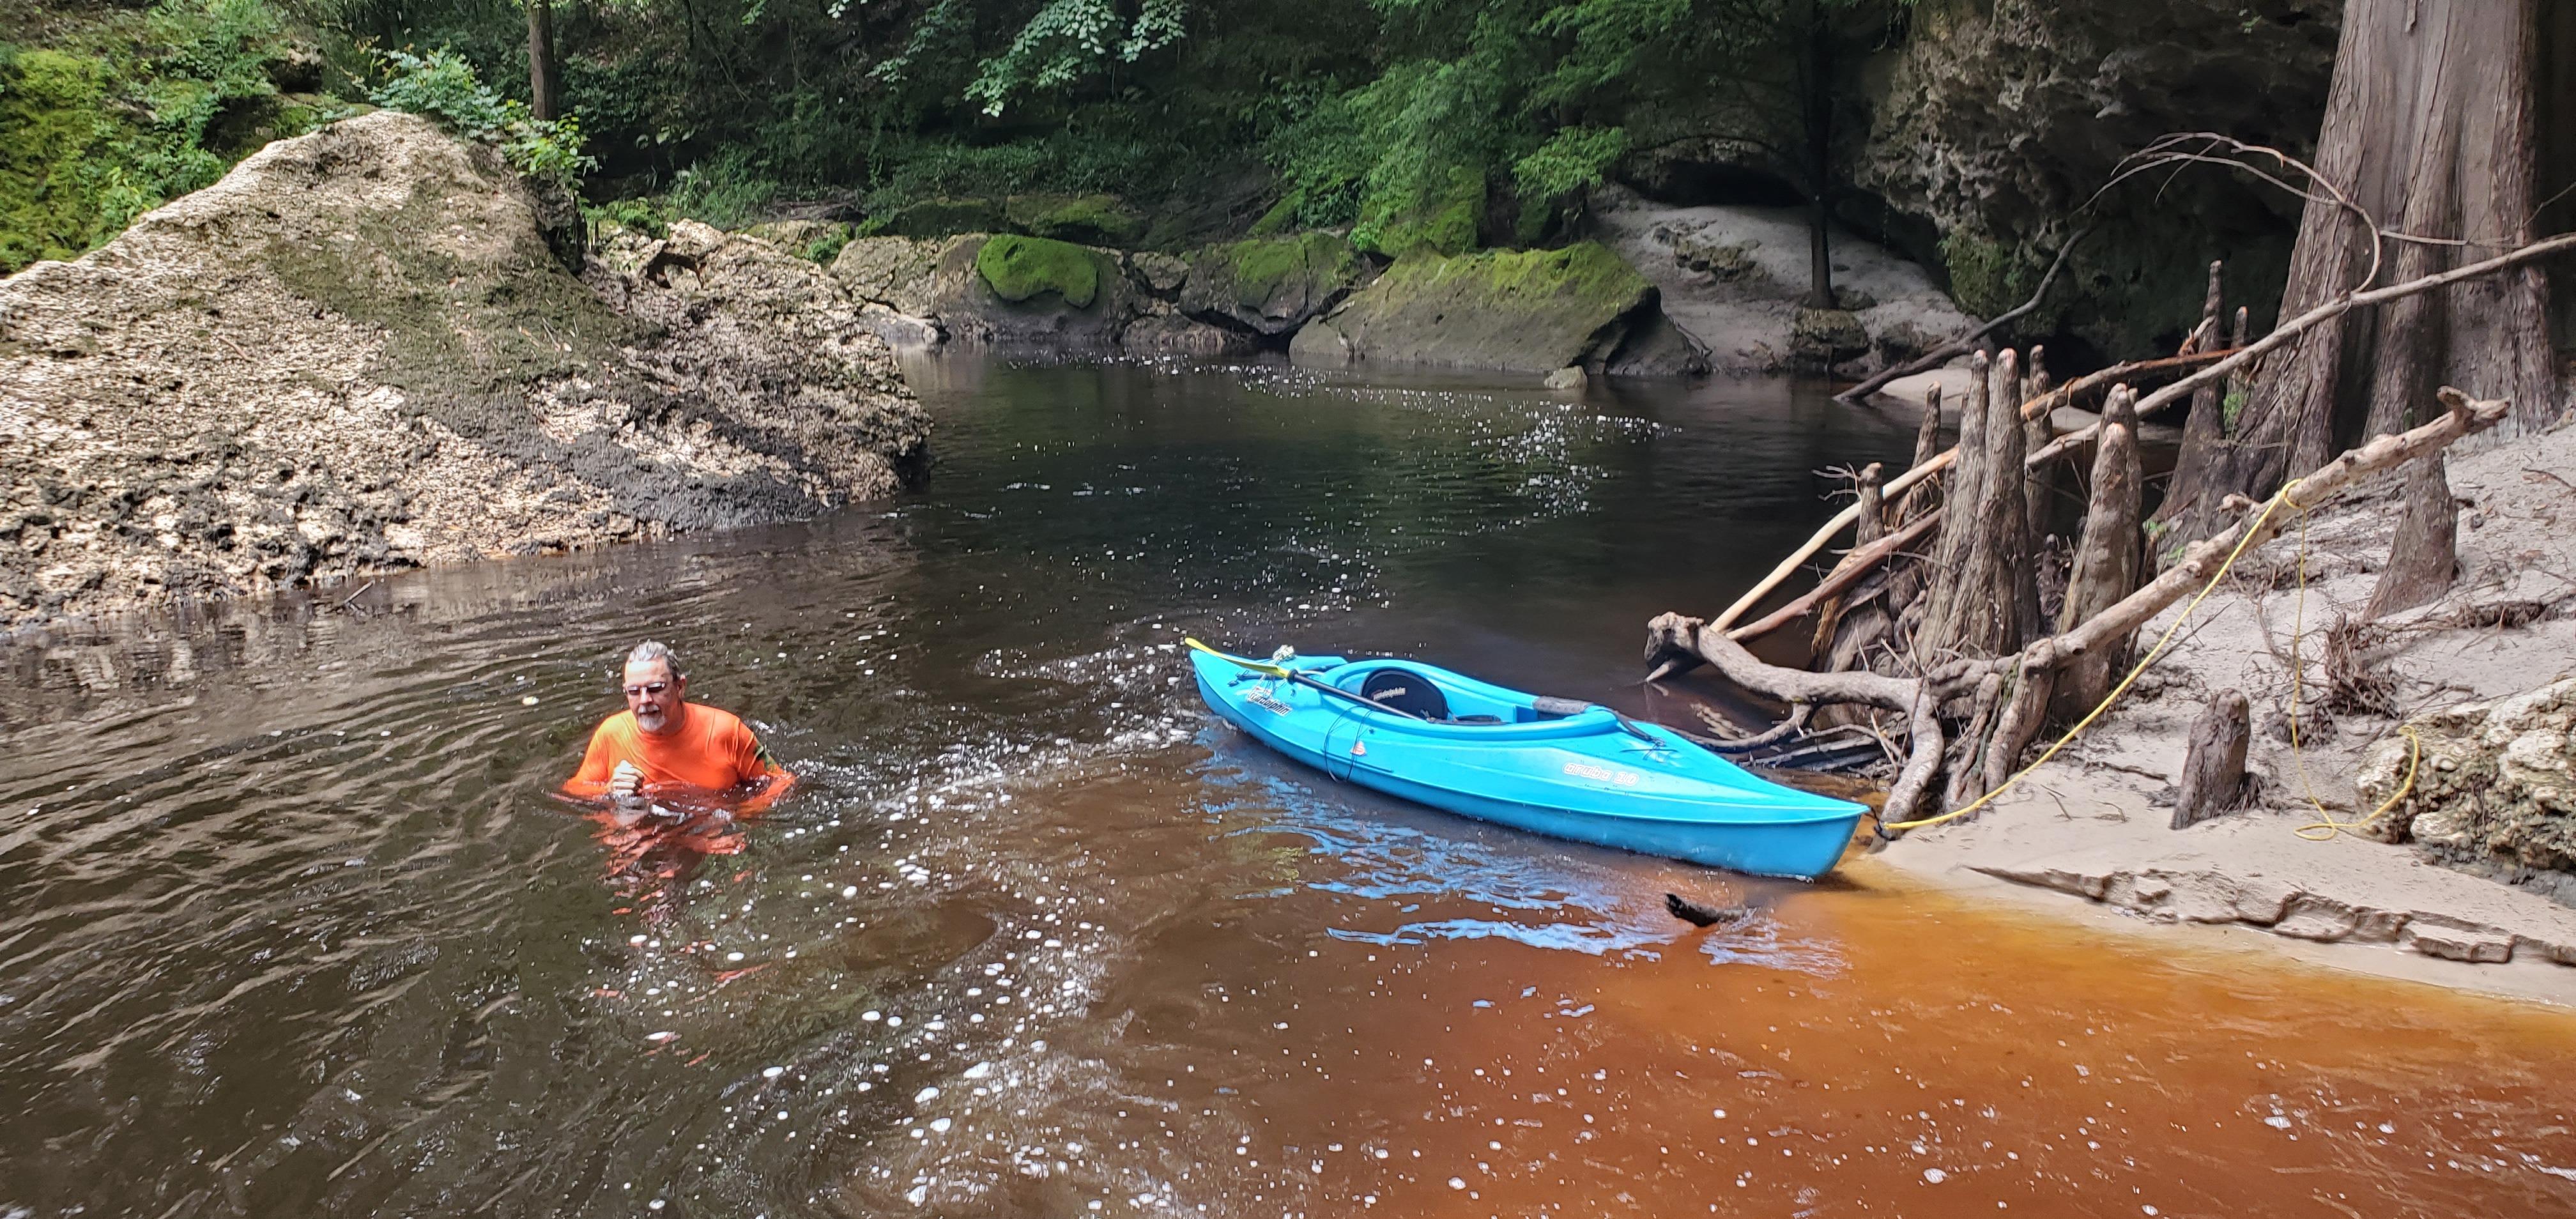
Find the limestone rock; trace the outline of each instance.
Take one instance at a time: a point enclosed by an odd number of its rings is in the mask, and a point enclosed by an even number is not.
[[[1176,313],[1161,313],[1138,318],[1121,333],[1119,343],[1123,349],[1140,355],[1231,356],[1249,354],[1259,349],[1257,341],[1247,333],[1213,325]]]
[[[1187,281],[1180,294],[1181,310],[1203,319],[1269,336],[1286,336],[1342,300],[1365,279],[1366,265],[1343,237],[1317,231],[1294,237],[1262,238],[1203,248],[1190,255]]]
[[[2528,871],[2576,872],[2576,679],[2565,679],[2492,704],[2470,704],[2420,719],[2414,725],[2423,747],[2412,791],[2373,828],[2385,841],[2412,839],[2439,861],[2518,879]],[[2374,809],[2403,787],[2413,749],[2402,735],[2376,743],[2366,755],[2355,789]]]
[[[1926,3],[1913,8],[1908,39],[1871,65],[1872,122],[1852,170],[1853,184],[1873,199],[1871,222],[1919,261],[1944,267],[1952,297],[1969,313],[1990,316],[2025,300],[2076,215],[2124,156],[2173,131],[2219,131],[2261,146],[2311,150],[2321,123],[2344,4],[2339,0],[2281,0],[2251,9],[2236,0],[2066,0],[2047,4]],[[2114,192],[2091,204],[2086,223],[2102,224],[2070,260],[2051,299],[2021,325],[2022,333],[2077,332],[2117,359],[2147,354],[2159,335],[2184,333],[2198,323],[2208,260],[2228,258],[2230,289],[2278,292],[2299,218],[2299,200],[2238,175],[2193,172]],[[2258,297],[2247,302],[2262,316],[2271,303]]]
[[[1155,252],[1138,252],[1129,255],[1127,261],[1130,274],[1151,292],[1167,299],[1176,296],[1187,280],[1190,272],[1189,263],[1177,256]]]
[[[1491,251],[1454,257],[1419,251],[1398,260],[1370,285],[1350,296],[1341,306],[1298,331],[1290,346],[1293,358],[1328,362],[1389,361],[1536,373],[1612,359],[1632,325],[1654,310],[1655,288],[1607,248],[1588,242],[1557,250]]]
[[[899,313],[920,317],[930,314],[935,296],[934,278],[940,255],[953,240],[919,240],[902,237],[855,238],[843,248],[830,266],[830,274],[859,300],[879,303]]]
[[[153,605],[173,596],[224,596],[427,564],[801,516],[893,490],[918,459],[928,426],[881,340],[858,323],[855,307],[821,269],[768,243],[686,224],[658,243],[632,233],[575,279],[541,234],[538,204],[488,147],[456,141],[415,116],[379,111],[266,147],[215,184],[144,216],[112,243],[76,261],[39,263],[0,283],[0,623]]]
[[[1792,355],[1800,364],[1813,368],[1824,368],[1866,354],[1871,349],[1870,336],[1857,317],[1849,310],[1800,308],[1794,316],[1790,333]]]

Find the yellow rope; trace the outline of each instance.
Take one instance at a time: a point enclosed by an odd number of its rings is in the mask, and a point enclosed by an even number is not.
[[[2307,508],[2292,504],[2299,509],[2300,542],[2297,571],[2297,589],[2290,660],[2293,682],[2293,695],[2289,710],[2290,745],[2304,794],[2320,818],[2293,831],[2298,837],[2315,842],[2330,841],[2340,833],[2358,832],[2379,820],[2412,792],[2420,766],[2421,740],[2412,726],[2400,725],[2400,731],[2410,743],[2410,760],[2407,775],[2397,791],[2359,822],[2339,822],[2316,795],[2306,767],[2299,729],[2299,715],[2303,700],[2303,665],[2300,658],[2300,644],[2304,633],[2305,567],[2308,555]]]
[[[2152,648],[2083,719],[2070,728],[2039,757],[1993,790],[1962,808],[1937,816],[1881,825],[1884,831],[1910,830],[1947,822],[1967,815],[1991,803],[2050,760],[2108,710],[2165,651],[2172,639],[2260,534],[2262,527],[2282,503],[2289,503],[2304,514],[2305,508],[2289,497],[2300,481],[2294,479],[2271,498],[2230,554]]]

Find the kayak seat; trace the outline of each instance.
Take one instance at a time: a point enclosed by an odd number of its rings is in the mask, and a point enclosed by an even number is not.
[[[1369,673],[1359,692],[1362,696],[1384,707],[1434,721],[1449,719],[1449,706],[1443,693],[1427,679],[1416,673],[1390,668]]]

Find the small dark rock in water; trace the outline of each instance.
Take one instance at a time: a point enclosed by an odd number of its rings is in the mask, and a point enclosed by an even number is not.
[[[1687,900],[1676,894],[1666,893],[1664,901],[1665,908],[1675,917],[1699,927],[1738,922],[1748,917],[1751,912],[1746,906],[1713,907]]]

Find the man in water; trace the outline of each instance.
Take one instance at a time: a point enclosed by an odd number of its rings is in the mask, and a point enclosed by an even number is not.
[[[622,686],[628,709],[603,721],[595,731],[578,772],[562,786],[566,794],[585,799],[608,798],[622,824],[631,824],[653,814],[673,815],[664,803],[727,812],[760,812],[776,802],[795,784],[794,776],[778,765],[739,717],[720,709],[686,703],[687,679],[670,647],[650,640],[635,647],[625,661]]]

